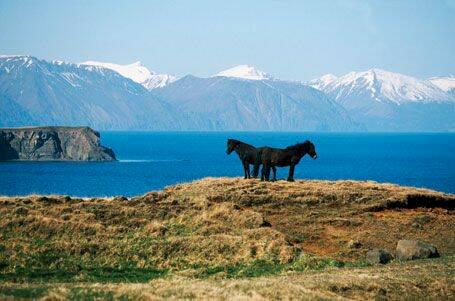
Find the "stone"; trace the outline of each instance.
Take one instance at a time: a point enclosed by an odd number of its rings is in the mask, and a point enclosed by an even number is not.
[[[392,260],[393,256],[386,250],[382,249],[375,249],[367,252],[366,257],[367,262],[371,264],[385,264]]]
[[[440,257],[436,247],[430,244],[423,242],[415,240],[400,240],[397,244],[396,251],[396,255],[397,259],[402,260],[411,260],[418,259],[429,258]]]
[[[89,127],[64,127],[50,126],[48,127],[26,127],[18,128],[0,129],[0,161],[8,161],[12,160],[25,161],[116,161],[115,153],[110,149],[100,145],[100,134]]]

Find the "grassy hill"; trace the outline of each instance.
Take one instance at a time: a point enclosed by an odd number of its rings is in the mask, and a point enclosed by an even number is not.
[[[259,181],[233,178],[207,178],[191,183],[172,186],[160,191],[129,199],[124,197],[84,199],[61,196],[1,197],[0,205],[0,296],[78,298],[213,298],[301,298],[305,296],[313,298],[399,298],[405,295],[411,297],[449,297],[454,295],[455,253],[455,221],[454,216],[455,196],[429,190],[370,182],[340,181],[308,181],[263,183]],[[434,244],[442,255],[439,259],[392,263],[381,267],[371,266],[363,260],[367,251],[376,247],[394,251],[397,241],[404,238],[421,240]]]

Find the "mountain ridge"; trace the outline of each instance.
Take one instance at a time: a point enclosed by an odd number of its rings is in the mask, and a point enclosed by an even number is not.
[[[1,55],[0,60],[0,126],[49,125],[81,125],[101,129],[174,130],[215,130],[302,131],[455,131],[455,96],[449,88],[445,92],[441,87],[451,86],[452,77],[424,80],[375,68],[361,72],[352,72],[339,77],[329,74],[306,83],[280,80],[249,65],[241,65],[218,73],[214,76],[205,78],[189,75],[161,84],[161,78],[148,89],[146,82],[153,74],[139,62],[128,65],[120,65],[95,62],[75,64],[58,61],[46,61],[30,56],[13,55],[9,56]]]
[[[94,61],[87,61],[79,64],[83,65],[100,66],[117,72],[123,76],[132,80],[142,85],[148,89],[152,89],[162,87],[178,79],[177,77],[167,74],[158,74],[142,65],[140,61],[130,64],[123,65],[111,63],[107,63]]]

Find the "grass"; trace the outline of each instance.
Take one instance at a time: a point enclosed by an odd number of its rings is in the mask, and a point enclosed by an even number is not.
[[[121,197],[84,199],[61,196],[0,197],[0,291],[2,295],[23,298],[34,298],[38,296],[51,296],[78,299],[104,299],[133,298],[143,296],[136,289],[145,284],[145,291],[158,282],[164,289],[160,297],[209,297],[196,290],[185,290],[200,281],[210,289],[223,286],[226,280],[236,284],[248,281],[258,286],[255,292],[261,291],[261,280],[281,288],[282,276],[306,279],[315,273],[328,279],[332,273],[350,277],[344,272],[350,270],[372,273],[379,277],[386,271],[367,264],[364,259],[367,251],[374,248],[386,248],[392,253],[399,239],[418,239],[434,244],[445,259],[437,261],[437,269],[450,270],[453,279],[453,256],[455,252],[455,220],[453,216],[455,196],[429,190],[370,182],[340,181],[308,181],[263,183],[258,181],[227,178],[207,178],[196,182],[168,187],[164,190],[129,199]],[[174,283],[186,278],[182,283],[185,296],[175,292],[168,284]],[[440,285],[445,289],[450,281],[435,273]],[[336,294],[350,296],[337,286]],[[423,269],[436,267],[429,263],[418,267]],[[421,291],[422,296],[431,289],[425,286]],[[345,291],[359,291],[354,285]],[[390,282],[399,281],[391,274]],[[399,273],[398,269],[392,269],[390,273]],[[234,295],[244,293],[234,290]],[[312,289],[303,285],[302,290]],[[370,296],[368,289],[363,296]],[[348,244],[352,240],[359,243]],[[412,281],[405,277],[403,281]]]
[[[453,275],[455,268],[455,261],[453,257],[445,257],[436,259],[405,262],[397,262],[387,265],[374,266],[359,268],[346,267],[342,268],[330,267],[320,270],[312,270],[305,272],[289,272],[266,276],[231,278],[221,280],[212,278],[199,279],[190,277],[173,276],[162,279],[155,279],[145,283],[35,283],[29,284],[4,282],[0,284],[0,298],[14,297],[19,298],[34,298],[88,300],[102,299],[111,300],[140,300],[185,299],[236,300],[293,299],[306,300],[310,299],[325,300],[329,299],[380,300],[400,300],[404,299],[415,300],[447,300],[452,299],[455,292],[455,281]],[[259,270],[263,268],[263,263],[257,263]]]

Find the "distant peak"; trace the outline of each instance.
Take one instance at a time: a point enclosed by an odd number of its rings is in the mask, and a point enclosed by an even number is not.
[[[264,72],[257,69],[253,66],[247,65],[239,65],[220,72],[214,75],[214,77],[221,76],[225,77],[240,78],[250,80],[259,80],[272,79],[272,76]]]
[[[82,65],[87,65],[96,66],[113,70],[123,76],[132,80],[148,89],[151,89],[159,87],[163,87],[168,84],[178,79],[174,76],[166,74],[158,74],[150,70],[146,67],[142,65],[141,61],[137,61],[133,63],[124,65],[117,64],[92,61],[88,61],[81,64]]]
[[[113,70],[125,77],[129,78],[134,81],[142,84],[150,78],[154,72],[152,72],[142,65],[140,61],[135,62],[130,64],[123,65],[111,63],[92,61],[87,61],[80,64],[83,65],[88,65],[101,67]]]
[[[330,73],[328,74],[326,74],[320,77],[321,80],[333,80],[337,79],[337,76],[334,75]]]

